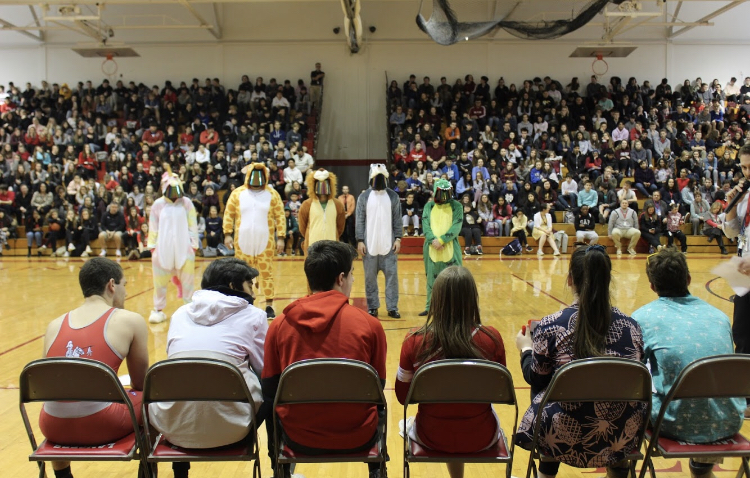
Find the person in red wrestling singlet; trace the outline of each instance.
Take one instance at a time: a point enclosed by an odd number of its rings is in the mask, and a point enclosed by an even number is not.
[[[415,373],[421,366],[435,360],[460,358],[489,360],[505,365],[505,348],[499,332],[492,327],[483,326],[479,314],[479,297],[474,279],[468,269],[460,266],[451,266],[442,271],[437,277],[432,288],[432,301],[426,323],[418,329],[410,331],[401,347],[401,356],[396,377],[396,398],[403,404]],[[406,423],[400,424],[413,440],[427,448],[448,453],[472,453],[492,447],[499,438],[500,424],[490,404],[473,404],[467,405],[447,403],[419,405],[416,418],[409,418]],[[447,463],[450,478],[462,478],[464,474],[464,463]]]
[[[434,360],[447,359],[483,359],[506,365],[506,358],[503,341],[499,332],[492,327],[482,325],[479,312],[477,287],[473,277],[467,269],[461,266],[451,266],[442,271],[435,280],[432,292],[432,301],[426,323],[421,328],[413,330],[407,335],[402,346],[395,387],[396,394],[400,404],[404,403],[414,374],[419,367]],[[499,421],[490,404],[420,404],[416,418],[409,418],[402,428],[413,440],[427,448],[448,453],[472,453],[486,449],[497,443],[500,435]],[[451,478],[462,478],[464,474],[464,463],[446,463]]]
[[[138,314],[123,309],[126,293],[124,272],[118,263],[105,258],[93,258],[85,263],[79,273],[79,282],[85,300],[81,306],[52,321],[47,329],[44,344],[44,357],[88,358],[105,363],[117,373],[123,360],[127,360],[127,366],[131,378],[132,390],[127,393],[141,422],[141,393],[149,361],[147,348],[148,332],[144,318]],[[52,443],[71,446],[95,446],[113,442],[133,432],[130,416],[126,405],[97,402],[46,402],[41,412],[39,423],[43,435]],[[56,478],[72,478],[70,462],[52,462]]]

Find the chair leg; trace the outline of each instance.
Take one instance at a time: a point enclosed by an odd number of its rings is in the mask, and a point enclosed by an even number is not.
[[[46,478],[45,463],[46,462],[41,461],[39,462],[37,462],[39,469],[39,478]]]
[[[410,478],[410,473],[409,464],[406,460],[404,463],[404,478]]]
[[[743,474],[744,474],[746,478],[750,478],[750,468],[748,465],[748,460],[745,456],[741,458],[742,462],[742,465],[738,471],[737,478],[742,478]]]

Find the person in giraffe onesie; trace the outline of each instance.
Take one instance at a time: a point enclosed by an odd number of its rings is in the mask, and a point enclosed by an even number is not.
[[[335,175],[323,169],[319,169],[307,177],[307,181],[309,198],[301,204],[298,214],[299,231],[303,235],[305,248],[309,248],[313,244],[320,240],[331,240],[338,241],[345,228],[346,217],[344,205],[336,198],[337,192],[337,179]]]
[[[168,169],[162,176],[161,184],[162,196],[154,202],[151,210],[147,248],[152,251],[152,271],[154,286],[154,308],[149,317],[149,323],[161,323],[168,319],[163,311],[167,302],[167,287],[170,280],[177,286],[178,296],[186,303],[190,302],[194,290],[195,252],[199,247],[196,211],[190,199],[185,197],[183,185],[178,176]]]
[[[236,188],[229,197],[224,211],[223,224],[224,240],[227,247],[235,250],[235,257],[246,262],[249,266],[259,271],[259,282],[265,297],[267,318],[274,319],[273,301],[275,296],[275,287],[273,271],[274,257],[284,251],[286,232],[286,221],[283,202],[279,194],[269,183],[269,171],[263,163],[253,163],[246,168],[245,184]]]
[[[428,202],[424,207],[422,219],[425,238],[423,252],[427,283],[425,310],[418,315],[427,316],[430,306],[433,283],[442,270],[453,265],[462,266],[462,254],[458,239],[463,222],[463,208],[460,203],[453,198],[451,182],[442,178],[435,183],[433,201]]]

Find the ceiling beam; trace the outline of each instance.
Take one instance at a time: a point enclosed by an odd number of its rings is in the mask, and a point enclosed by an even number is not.
[[[721,15],[734,8],[741,5],[748,0],[736,0],[703,17],[695,22],[696,23],[706,22],[711,20],[716,17]],[[696,27],[698,25],[690,25],[692,26],[687,26],[675,32],[668,35],[668,39],[672,39],[689,31]]]
[[[36,25],[37,27],[41,27],[42,26],[39,19],[34,6],[30,5],[29,4],[29,9]],[[39,29],[39,37],[43,43],[46,39],[46,35],[43,30]]]
[[[0,31],[5,29],[17,31],[25,36],[26,36],[40,42],[45,42],[41,35],[35,35],[29,31],[17,29],[17,26],[5,20],[0,19],[0,26],[1,24]]]
[[[672,20],[678,20],[680,11],[683,4],[683,1],[679,1],[672,16]],[[667,37],[670,37],[674,32],[674,27],[669,27]]]
[[[195,9],[189,0],[178,0],[178,3],[188,10],[199,23],[202,26],[208,26],[208,31],[217,39],[221,39],[221,31],[216,29],[214,25],[212,25],[204,19],[202,15]],[[210,3],[214,3],[215,8],[215,1]]]

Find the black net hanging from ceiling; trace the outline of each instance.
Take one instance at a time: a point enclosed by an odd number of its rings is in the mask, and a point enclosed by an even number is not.
[[[422,16],[422,1],[419,14],[416,19],[417,25],[437,43],[443,45],[449,45],[483,36],[498,28],[502,28],[518,38],[539,40],[559,38],[584,26],[603,10],[608,3],[619,4],[626,0],[592,0],[585,5],[575,17],[569,19],[533,21],[529,22],[497,20],[480,22],[460,22],[448,0],[433,0],[433,11],[428,21]]]

